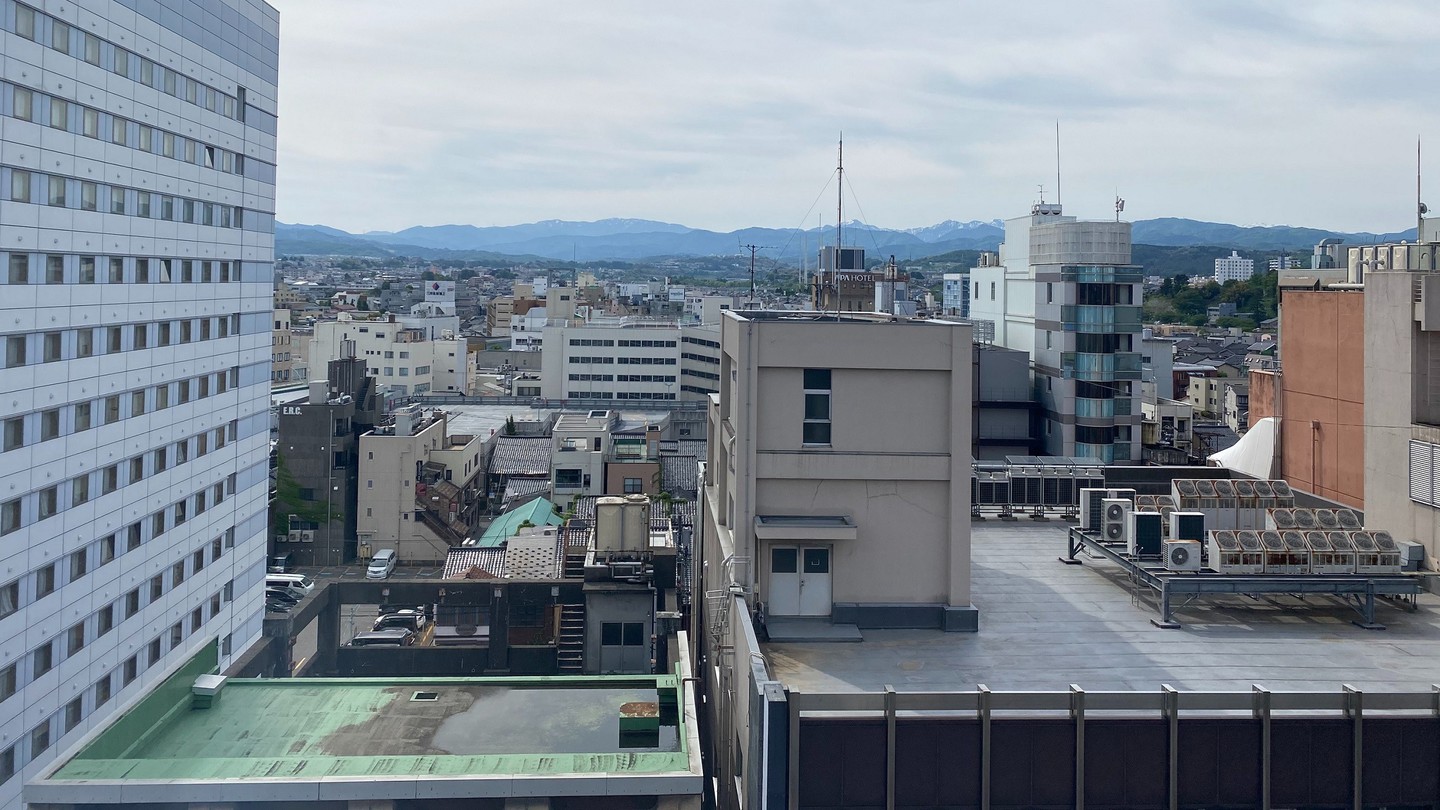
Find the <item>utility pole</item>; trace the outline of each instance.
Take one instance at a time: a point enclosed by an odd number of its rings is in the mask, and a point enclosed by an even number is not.
[[[754,303],[756,294],[755,283],[755,272],[756,252],[761,249],[772,249],[772,246],[762,246],[751,244],[742,244],[741,248],[750,251],[750,257],[749,273],[750,277],[750,301]]]

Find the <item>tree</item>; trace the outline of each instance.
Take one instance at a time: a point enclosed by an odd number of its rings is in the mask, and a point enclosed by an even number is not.
[[[357,300],[357,309],[361,311],[369,311],[369,303],[368,296],[364,295],[360,295]]]
[[[517,434],[517,426],[513,415],[507,417],[504,427],[504,435],[513,436]]]

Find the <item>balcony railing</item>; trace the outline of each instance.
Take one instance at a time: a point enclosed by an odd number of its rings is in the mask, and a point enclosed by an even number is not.
[[[1062,354],[1062,371],[1065,378],[1090,381],[1139,380],[1141,373],[1141,355],[1137,353],[1098,354],[1094,353],[1068,352]]]
[[[1138,306],[1126,305],[1063,305],[1060,310],[1063,329],[1067,331],[1091,334],[1136,333],[1141,332],[1142,308]]]

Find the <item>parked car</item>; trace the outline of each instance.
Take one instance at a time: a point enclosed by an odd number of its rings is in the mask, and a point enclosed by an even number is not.
[[[282,552],[271,555],[267,569],[267,573],[284,573],[290,570],[291,552]]]
[[[282,601],[266,599],[266,608],[267,612],[286,613],[290,612],[293,605]]]
[[[418,633],[426,626],[427,620],[423,611],[411,609],[402,609],[379,616],[373,623],[372,629],[376,631],[388,628],[399,627],[411,630]]]
[[[281,602],[292,606],[296,604],[300,601],[300,597],[293,594],[287,590],[267,587],[265,594],[267,601],[272,601]]]
[[[431,618],[431,612],[428,605],[414,605],[399,603],[386,603],[378,606],[378,610],[377,615],[381,616],[392,613],[405,610],[412,610],[420,612],[426,615],[427,619]]]
[[[296,573],[269,573],[266,577],[267,587],[288,586],[292,590],[297,590],[306,595],[313,591],[315,586],[313,581],[305,575]]]
[[[410,646],[414,644],[416,636],[414,632],[404,628],[388,628],[380,630],[359,633],[349,642],[350,646],[358,647],[365,646]]]
[[[397,563],[396,552],[392,549],[383,549],[376,552],[370,562],[366,572],[366,579],[387,579],[394,570]]]

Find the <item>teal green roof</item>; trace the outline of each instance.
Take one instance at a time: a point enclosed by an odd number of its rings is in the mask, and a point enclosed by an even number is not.
[[[661,774],[688,771],[686,736],[677,704],[681,682],[674,676],[559,677],[544,678],[314,679],[229,680],[210,708],[193,708],[188,686],[193,676],[188,672],[171,679],[178,686],[134,718],[122,717],[55,772],[48,781],[280,778],[305,780],[332,777],[603,773]],[[620,707],[633,701],[661,703],[661,733],[639,742],[619,731]]]
[[[555,505],[547,499],[538,498],[522,505],[500,516],[490,525],[477,543],[478,547],[498,547],[519,532],[522,523],[528,522],[535,526],[561,526],[564,520],[555,512]]]

